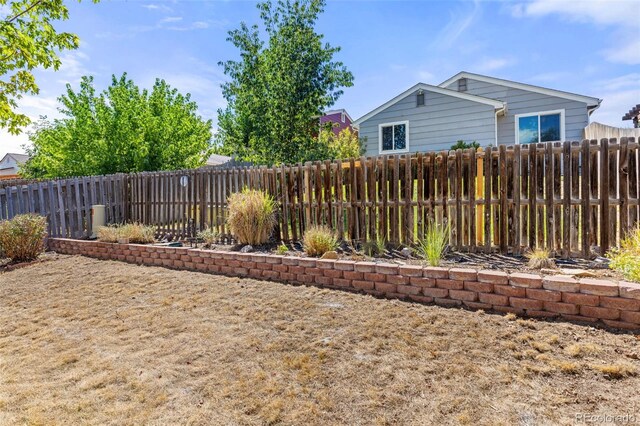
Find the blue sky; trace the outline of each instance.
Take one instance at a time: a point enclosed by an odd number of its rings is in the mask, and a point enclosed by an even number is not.
[[[531,1],[351,1],[329,0],[324,14],[319,20],[318,29],[329,43],[343,47],[336,59],[343,61],[355,76],[354,86],[347,89],[334,108],[346,108],[354,120],[418,82],[438,84],[462,70],[598,97],[605,100],[591,120],[627,128],[631,123],[621,121],[621,116],[640,100],[640,9],[637,1],[596,0],[578,1],[535,0]],[[41,90],[39,96],[27,96],[21,102],[21,110],[34,118],[43,115],[56,117],[57,99],[67,82],[77,87],[81,75],[93,75],[99,90],[109,84],[111,75],[126,72],[139,86],[150,87],[157,76],[182,91],[191,93],[203,117],[216,119],[216,109],[225,106],[219,85],[225,78],[217,62],[236,57],[237,53],[226,39],[227,31],[236,28],[241,21],[256,23],[259,19],[255,1],[128,1],[104,0],[99,4],[69,2],[70,19],[57,25],[59,29],[76,33],[82,39],[79,50],[62,53],[63,66],[58,72],[40,71],[36,73]],[[7,152],[22,152],[21,145],[28,141],[26,135],[10,136],[0,129],[0,158]]]

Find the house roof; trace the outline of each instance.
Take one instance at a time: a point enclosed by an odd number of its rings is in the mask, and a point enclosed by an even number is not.
[[[23,164],[27,161],[28,161],[30,157],[28,155],[24,154],[11,153],[7,153],[1,160],[0,158],[0,162],[4,161],[7,157],[11,157],[19,164]]]
[[[625,114],[622,118],[623,122],[625,120],[630,120],[637,119],[640,115],[640,104],[637,104],[636,106],[629,110],[629,112]]]
[[[429,85],[424,83],[418,83],[387,102],[381,105],[375,109],[356,120],[354,124],[358,125],[375,115],[402,100],[417,90],[423,90],[429,92],[437,93],[488,105],[492,106],[497,110],[506,108],[506,103],[504,102],[488,98],[460,92],[442,87]]]
[[[488,76],[462,71],[440,84],[439,87],[447,87],[452,83],[462,78],[469,78],[475,80],[523,90],[571,100],[585,103],[594,110],[598,108],[602,100],[598,98],[552,89],[542,87]]]
[[[231,159],[231,157],[221,155],[213,154],[212,153],[206,162],[206,165],[220,165],[229,162]]]
[[[352,123],[354,121],[347,111],[345,110],[347,109],[336,109],[334,110],[324,111],[322,116],[327,116],[340,113],[344,113],[349,119]]]

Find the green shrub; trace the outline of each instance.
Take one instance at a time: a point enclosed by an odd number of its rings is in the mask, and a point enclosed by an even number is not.
[[[45,217],[32,214],[16,215],[13,219],[0,222],[0,252],[15,262],[29,261],[37,258],[44,250],[44,240],[47,234],[47,223]]]
[[[272,233],[276,223],[276,204],[271,196],[261,191],[255,190],[245,189],[241,192],[232,194],[228,199],[228,213],[227,224],[233,237],[241,244],[248,244],[255,245],[267,243]]]
[[[432,266],[438,266],[442,260],[444,252],[447,246],[450,228],[449,225],[443,226],[431,221],[427,226],[425,237],[418,241],[417,253]]]
[[[207,229],[201,231],[197,233],[197,238],[203,240],[204,245],[208,247],[212,247],[216,242],[218,238],[219,234],[218,233],[215,229],[211,228],[207,228]]]
[[[329,251],[335,250],[338,246],[338,242],[337,238],[332,230],[325,226],[316,226],[314,225],[307,229],[303,238],[303,247],[306,254],[310,256],[320,256]]]
[[[480,147],[480,144],[475,141],[471,142],[472,143],[467,143],[463,140],[459,140],[455,143],[457,144],[452,145],[451,150],[464,149],[474,148],[476,149]]]
[[[623,274],[626,279],[633,281],[640,282],[640,226],[631,231],[627,237],[622,240],[620,248],[611,249],[607,254],[607,256],[610,260],[610,268]]]
[[[379,256],[383,255],[385,253],[386,249],[387,242],[385,238],[378,235],[375,240],[371,241],[367,241],[363,243],[362,248],[365,254],[372,257]]]
[[[117,242],[123,239],[128,240],[129,243],[142,244],[153,243],[155,240],[155,228],[151,226],[147,226],[137,223],[131,223],[133,224],[113,225],[98,228],[97,232],[97,236],[100,241],[107,242]]]
[[[276,249],[276,253],[279,255],[283,255],[287,253],[289,250],[289,248],[283,243],[281,243]]]

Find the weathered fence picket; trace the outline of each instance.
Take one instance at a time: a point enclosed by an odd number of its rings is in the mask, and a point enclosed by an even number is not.
[[[478,250],[520,253],[527,248],[546,248],[565,257],[591,254],[594,249],[603,252],[619,243],[640,217],[639,186],[639,145],[633,138],[610,140],[491,147],[475,150],[365,157],[343,161],[326,161],[270,168],[260,167],[209,168],[62,179],[48,182],[19,182],[13,185],[0,183],[0,220],[27,212],[34,212],[48,216],[50,235],[81,238],[89,236],[92,204],[105,204],[108,223],[130,221],[154,225],[160,234],[170,233],[179,238],[191,236],[200,229],[213,228],[224,238],[230,237],[225,222],[228,196],[246,187],[266,190],[278,204],[278,224],[275,237],[284,241],[299,240],[310,225],[325,224],[333,228],[341,239],[364,241],[379,238],[398,244],[412,244],[424,236],[430,222],[449,223],[451,245],[458,250]]]

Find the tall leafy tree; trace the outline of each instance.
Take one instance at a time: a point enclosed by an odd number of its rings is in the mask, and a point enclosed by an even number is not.
[[[211,120],[205,120],[198,116],[196,103],[190,100],[190,94],[182,95],[163,80],[157,79],[151,91],[141,90],[125,73],[120,77],[113,76],[111,85],[101,93],[96,94],[92,77],[83,77],[78,92],[67,85],[66,93],[58,99],[62,106],[58,109],[65,117],[51,121],[42,120],[30,137],[33,147],[28,149],[31,158],[22,171],[22,175],[36,177],[58,177],[191,168],[203,165],[211,151]]]
[[[225,73],[231,80],[222,86],[224,96],[228,103],[227,108],[219,111],[217,141],[219,152],[245,160],[263,164],[291,163],[313,159],[322,158],[325,152],[313,135],[318,133],[318,118],[322,111],[331,106],[343,93],[342,88],[353,85],[353,76],[341,62],[334,60],[334,55],[341,49],[323,42],[323,35],[316,33],[315,26],[318,17],[324,10],[326,0],[280,0],[275,3],[269,1],[258,4],[263,29],[256,25],[249,27],[243,22],[238,29],[229,32],[228,40],[240,51],[240,59],[221,62]],[[262,29],[265,35],[265,41],[260,37]]]
[[[57,52],[68,49],[75,49],[80,45],[77,35],[65,32],[58,33],[53,25],[55,21],[68,19],[68,10],[62,0],[0,0],[0,127],[6,127],[10,133],[17,134],[31,121],[27,116],[16,111],[19,99],[25,94],[37,94],[39,90],[32,72],[37,67],[59,69],[61,62]]]

